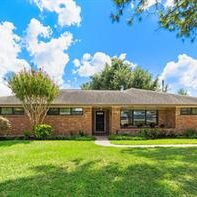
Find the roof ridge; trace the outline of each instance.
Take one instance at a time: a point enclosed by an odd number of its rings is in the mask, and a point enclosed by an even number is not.
[[[60,89],[60,91],[82,91],[80,92],[84,91],[85,93],[85,91],[90,92],[90,91],[101,92],[107,92],[105,91],[114,92],[122,92],[119,90],[90,90],[76,89]]]
[[[187,98],[197,98],[197,97],[193,96],[185,95],[181,95],[173,93],[165,92],[160,92],[156,90],[154,91],[155,90],[150,90],[135,88],[130,88],[123,91],[125,92],[129,92],[129,90],[134,90],[135,92],[135,90],[139,91],[150,92],[158,94],[166,95],[170,95],[175,96]]]

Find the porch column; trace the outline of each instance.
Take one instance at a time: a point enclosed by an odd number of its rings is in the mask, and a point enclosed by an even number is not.
[[[120,130],[120,107],[112,107],[111,116],[111,133],[114,134],[116,133],[116,131]]]

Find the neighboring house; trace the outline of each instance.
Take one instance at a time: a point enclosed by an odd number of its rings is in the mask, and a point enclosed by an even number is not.
[[[177,131],[182,131],[189,128],[197,129],[197,98],[193,97],[170,94],[146,90],[136,89],[132,88],[124,91],[98,90],[61,90],[60,94],[51,106],[47,116],[45,122],[53,126],[57,135],[64,135],[73,133],[79,133],[79,130],[91,135],[94,134],[106,134],[120,132],[135,132],[135,131],[145,127],[160,127]],[[24,110],[21,107],[20,101],[13,96],[9,96],[7,97],[0,97],[0,113],[11,121],[13,127],[11,135],[22,135],[24,131],[30,129],[29,121],[24,114]]]

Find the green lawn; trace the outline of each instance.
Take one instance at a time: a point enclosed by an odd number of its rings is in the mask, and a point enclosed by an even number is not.
[[[197,139],[156,139],[154,140],[111,140],[111,143],[115,144],[132,145],[153,145],[157,144],[155,145],[162,144],[197,144]]]
[[[27,197],[38,196],[46,197],[51,196],[78,197],[82,196],[86,197],[91,196],[114,197],[114,196],[151,197],[197,196],[197,148],[166,148],[144,149],[135,149],[108,147],[101,147],[96,145],[90,141],[25,141],[9,141],[5,142],[0,142],[0,196],[4,197],[9,196]]]

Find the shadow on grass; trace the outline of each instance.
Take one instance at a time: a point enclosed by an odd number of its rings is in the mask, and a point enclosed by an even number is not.
[[[32,142],[29,140],[0,140],[0,149],[2,147],[13,146],[11,145],[22,144],[28,144]]]
[[[193,177],[191,172],[192,172],[197,170],[196,168],[192,167],[188,169],[182,165],[174,167],[165,165],[161,163],[161,165],[143,162],[140,164],[131,164],[126,167],[124,167],[117,163],[109,162],[107,164],[99,166],[100,160],[96,160],[87,162],[77,159],[69,161],[69,165],[66,164],[61,166],[49,165],[41,165],[31,169],[35,175],[33,176],[15,179],[16,180],[11,180],[0,183],[0,196],[70,196],[68,197],[75,196],[107,196],[132,196],[136,197],[141,196],[151,197],[186,196],[197,196],[197,181],[194,175]],[[133,153],[140,157],[144,155],[137,151]],[[191,175],[190,179],[186,179],[185,176],[188,172]],[[149,157],[155,158],[154,154],[151,156],[149,152]]]
[[[135,155],[139,157],[151,159],[155,161],[180,161],[187,162],[195,164],[197,164],[197,149],[196,147],[184,148],[173,148],[167,147],[169,148],[164,147],[166,148],[156,148],[152,149],[148,148],[140,149],[132,149],[130,148],[121,150],[121,153]]]

